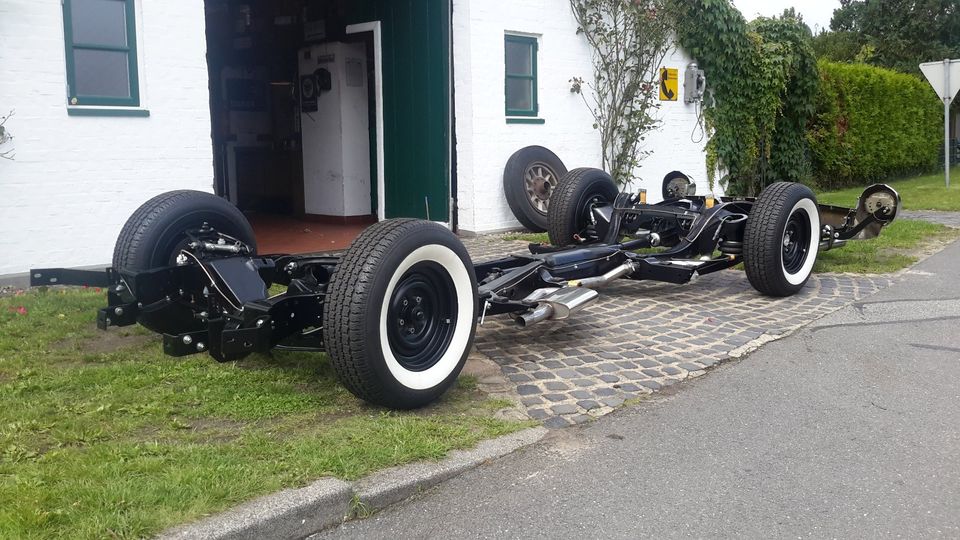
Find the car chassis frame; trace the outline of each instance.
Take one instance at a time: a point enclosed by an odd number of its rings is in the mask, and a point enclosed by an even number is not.
[[[173,265],[135,272],[111,268],[103,272],[66,269],[31,270],[31,286],[81,284],[107,287],[108,306],[98,311],[97,324],[100,329],[140,324],[163,335],[163,352],[176,357],[205,352],[220,362],[237,360],[255,352],[265,353],[273,349],[323,351],[323,315],[328,286],[341,260],[339,256],[253,255],[249,246],[206,225],[186,233],[190,240]],[[565,319],[598,297],[597,289],[618,279],[649,280],[679,284],[743,263],[743,230],[757,199],[751,198],[686,196],[646,205],[644,194],[622,193],[612,202],[589,206],[587,225],[575,238],[577,245],[561,247],[531,244],[529,253],[475,264],[472,269],[477,281],[477,319],[482,325],[486,317],[507,314],[523,327],[551,319]],[[819,249],[824,251],[840,247],[850,240],[875,237],[900,211],[900,197],[887,185],[869,186],[853,209],[820,204]],[[267,293],[272,284],[286,285],[286,291],[272,296]],[[888,204],[869,203],[879,193]],[[664,250],[655,253],[638,251],[658,247]]]

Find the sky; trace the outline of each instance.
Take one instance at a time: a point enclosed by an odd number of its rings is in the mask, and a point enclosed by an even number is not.
[[[839,0],[733,0],[734,4],[743,14],[748,21],[760,16],[767,16],[780,15],[785,8],[794,7],[802,15],[805,22],[812,29],[815,34],[824,29],[828,29],[833,10],[840,7]]]

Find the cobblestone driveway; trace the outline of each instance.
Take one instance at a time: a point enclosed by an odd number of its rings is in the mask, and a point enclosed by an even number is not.
[[[876,276],[814,275],[803,292],[789,298],[775,299],[762,296],[749,285],[744,272],[728,270],[704,276],[695,282],[685,285],[620,280],[602,290],[600,299],[565,321],[547,321],[525,329],[519,328],[506,316],[489,317],[477,333],[476,349],[497,363],[530,416],[550,427],[560,427],[606,414],[630,399],[638,398],[691,377],[703,375],[705,370],[727,359],[737,357],[768,339],[776,338],[891,284],[892,278]],[[475,262],[526,251],[526,244],[489,237],[464,240]]]

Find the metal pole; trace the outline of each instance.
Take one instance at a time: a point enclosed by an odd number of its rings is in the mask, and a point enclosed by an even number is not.
[[[946,187],[950,188],[950,103],[952,94],[951,90],[950,71],[950,60],[945,58],[944,63],[945,99],[944,97],[945,110],[944,126],[945,128],[945,140],[944,144],[945,154],[945,175]]]
[[[951,101],[949,97],[944,100],[945,106],[945,170],[946,187],[950,188],[950,159],[951,155],[950,148],[950,103]]]

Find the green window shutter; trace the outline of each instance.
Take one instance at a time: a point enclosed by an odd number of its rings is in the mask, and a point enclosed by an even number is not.
[[[68,96],[68,105],[118,106],[133,107],[140,106],[136,40],[136,29],[134,0],[63,0]]]
[[[512,35],[507,34],[505,38],[505,115],[511,117],[517,116],[534,117],[539,114],[537,72],[538,42],[537,38],[532,37]]]

